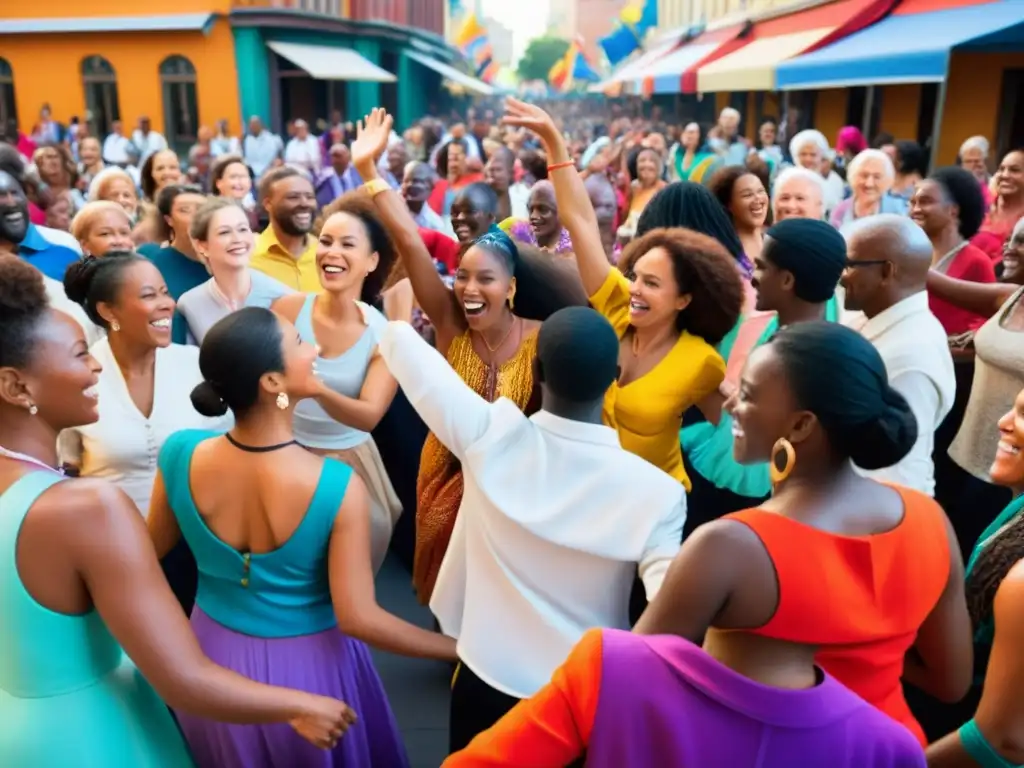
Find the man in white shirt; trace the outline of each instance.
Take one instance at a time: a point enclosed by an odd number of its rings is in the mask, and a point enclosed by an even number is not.
[[[312,179],[316,179],[322,166],[322,160],[320,144],[319,140],[310,134],[308,124],[302,119],[295,121],[294,125],[295,135],[288,143],[285,149],[284,159],[286,164],[294,166],[307,172]]]
[[[475,735],[491,726],[519,701],[539,691],[586,630],[595,627],[628,628],[628,602],[637,564],[649,600],[654,598],[679,547],[686,503],[683,486],[653,465],[621,448],[616,432],[601,422],[604,393],[618,375],[619,341],[609,322],[590,308],[574,307],[556,313],[544,323],[538,335],[535,377],[542,389],[542,410],[528,418],[507,398],[490,404],[471,389],[442,356],[405,323],[390,323],[378,349],[401,387],[428,426],[462,464],[464,491],[456,524],[429,603],[444,633],[457,638],[461,663],[452,687],[450,750],[464,748]],[[486,247],[511,248],[493,234],[498,242]]]
[[[138,128],[133,132],[131,141],[138,159],[137,161],[140,166],[145,163],[146,159],[152,155],[168,148],[166,140],[162,134],[152,130],[150,118],[144,116],[139,119]]]
[[[933,459],[934,433],[952,407],[956,389],[954,368],[945,330],[929,309],[926,282],[932,259],[932,246],[925,232],[909,218],[895,214],[879,214],[851,223],[845,231],[848,247],[848,263],[842,279],[846,309],[853,312],[844,318],[844,324],[858,331],[874,344],[885,363],[891,386],[902,394],[912,409],[918,424],[918,438],[910,453],[893,467],[861,474],[908,487],[933,496],[935,487]]]
[[[242,144],[242,151],[245,162],[250,167],[257,178],[262,177],[266,171],[280,159],[284,148],[281,138],[264,127],[260,117],[252,116],[249,121],[248,133],[244,138]]]
[[[122,134],[122,122],[114,121],[111,126],[111,131],[104,141],[102,151],[102,159],[107,163],[123,167],[130,164],[135,151],[131,141]]]

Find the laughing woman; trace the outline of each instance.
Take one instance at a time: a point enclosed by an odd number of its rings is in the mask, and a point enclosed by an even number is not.
[[[475,240],[461,259],[452,291],[447,288],[425,247],[405,202],[377,175],[376,162],[386,146],[392,122],[385,110],[372,112],[352,148],[353,162],[394,241],[420,307],[436,330],[436,346],[467,384],[490,402],[504,396],[529,413],[534,399],[533,363],[538,324],[552,312],[567,305],[585,305],[586,298],[571,267],[536,252],[519,251],[513,241],[501,231],[492,231]],[[422,451],[417,488],[417,535],[413,579],[420,602],[428,603],[453,530],[463,491],[462,471],[453,455],[431,433]]]
[[[271,309],[295,325],[303,341],[318,347],[316,365],[322,389],[318,397],[303,400],[295,407],[294,430],[297,441],[315,453],[342,461],[353,469],[367,486],[371,511],[371,559],[375,574],[383,563],[394,527],[402,509],[371,434],[392,404],[397,385],[377,351],[378,335],[386,325],[386,318],[372,306],[380,294],[394,260],[394,248],[387,233],[375,217],[365,215],[358,205],[346,205],[342,199],[333,204],[320,232],[316,260],[322,290],[315,294],[293,294],[275,301]]]

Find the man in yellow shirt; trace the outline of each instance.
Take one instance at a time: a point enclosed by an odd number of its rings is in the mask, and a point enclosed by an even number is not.
[[[309,234],[312,228],[317,208],[314,188],[311,182],[297,170],[289,167],[281,167],[266,173],[260,184],[260,197],[269,215],[270,223],[266,230],[258,236],[250,264],[252,268],[262,272],[294,290],[305,292],[319,291],[321,287],[316,261],[317,242]]]

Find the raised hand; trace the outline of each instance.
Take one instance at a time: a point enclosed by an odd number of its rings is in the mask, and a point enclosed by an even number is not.
[[[363,169],[375,167],[386,148],[390,137],[393,125],[393,118],[382,108],[375,108],[365,119],[357,124],[356,139],[351,146],[352,165],[362,174]]]
[[[503,124],[530,130],[538,136],[549,152],[562,140],[561,135],[551,116],[540,107],[509,97],[505,104],[505,114],[502,120]]]
[[[289,723],[298,734],[315,746],[322,749],[332,749],[347,730],[357,719],[353,710],[342,701],[324,696],[309,695],[303,714],[292,719]]]

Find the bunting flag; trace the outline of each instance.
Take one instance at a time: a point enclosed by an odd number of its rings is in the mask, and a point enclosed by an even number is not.
[[[642,41],[649,30],[656,27],[658,23],[658,0],[633,0],[620,11],[617,28],[609,35],[598,41],[610,65],[614,67],[642,46]]]
[[[548,74],[548,82],[556,91],[564,93],[572,89],[577,82],[597,82],[600,78],[591,65],[583,49],[582,40],[578,38],[571,43],[564,56],[554,64]]]
[[[492,82],[500,68],[493,58],[493,50],[486,30],[480,23],[475,14],[471,14],[466,17],[455,36],[454,44],[472,64],[477,78],[488,83]]]

